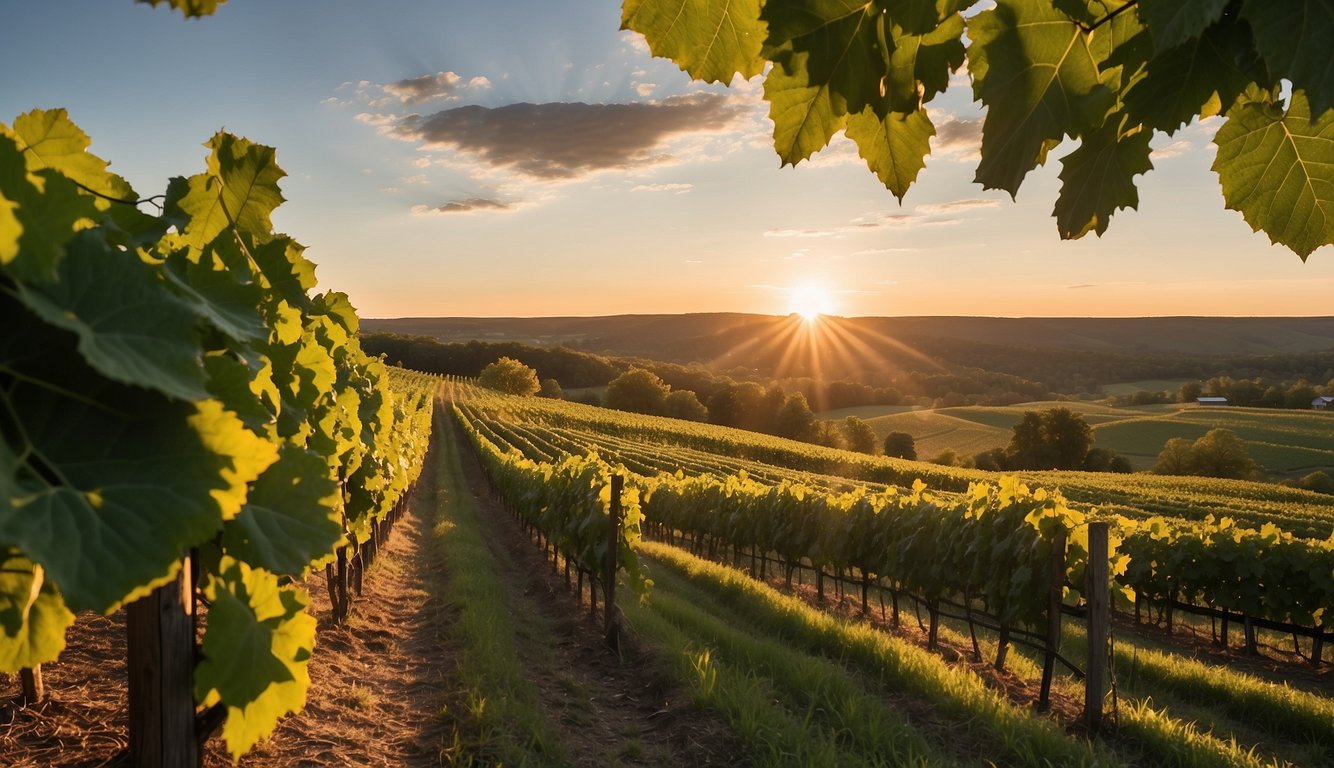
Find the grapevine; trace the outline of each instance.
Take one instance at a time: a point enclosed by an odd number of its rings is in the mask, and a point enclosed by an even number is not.
[[[89,150],[89,139],[62,110],[33,110],[0,130],[0,384],[0,672],[30,667],[59,658],[76,611],[111,612],[175,578],[185,554],[194,550],[210,611],[194,682],[198,703],[225,707],[224,739],[237,757],[273,730],[280,716],[303,707],[316,628],[299,580],[344,546],[356,546],[403,495],[420,466],[429,433],[430,379],[391,372],[359,347],[357,317],[345,294],[314,294],[314,266],[294,239],[272,231],[270,214],[283,200],[274,150],[224,132],[211,137],[205,171],[172,179],[149,212],[136,191]]]

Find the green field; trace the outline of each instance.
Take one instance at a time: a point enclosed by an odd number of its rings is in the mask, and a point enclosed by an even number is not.
[[[908,411],[895,407],[869,407],[826,412],[820,418],[839,418],[857,414],[871,425],[881,440],[893,430],[913,434],[919,457],[932,457],[949,447],[964,457],[1009,444],[1011,429],[1027,411],[1064,407],[1081,414],[1093,427],[1096,445],[1124,455],[1138,469],[1150,469],[1166,440],[1178,437],[1195,440],[1216,427],[1232,430],[1249,445],[1252,457],[1271,473],[1286,476],[1300,475],[1319,469],[1334,470],[1334,412],[1248,408],[1204,408],[1186,404],[1116,407],[1096,403],[1051,401],[997,407],[977,406]]]

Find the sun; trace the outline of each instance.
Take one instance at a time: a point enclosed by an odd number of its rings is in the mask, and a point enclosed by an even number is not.
[[[788,303],[788,313],[797,314],[806,322],[814,322],[822,315],[829,314],[833,311],[834,307],[830,291],[825,287],[816,283],[804,283],[792,286],[789,290]]]

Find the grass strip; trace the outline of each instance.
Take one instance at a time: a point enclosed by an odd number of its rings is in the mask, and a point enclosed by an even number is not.
[[[736,570],[703,560],[670,546],[645,541],[640,551],[724,601],[737,613],[784,642],[798,643],[812,652],[836,656],[859,667],[892,690],[901,691],[925,701],[961,727],[983,731],[999,752],[989,756],[999,765],[1030,766],[1051,765],[1084,766],[1117,764],[1115,759],[1103,749],[1084,740],[1067,738],[1053,723],[1012,706],[973,674],[947,665],[942,659],[916,646],[865,625],[851,624],[812,608],[796,598],[784,595]]]
[[[1174,768],[1267,768],[1286,764],[1276,760],[1265,760],[1256,755],[1254,750],[1246,750],[1234,740],[1224,741],[1209,734],[1200,732],[1193,723],[1186,723],[1167,714],[1166,710],[1154,709],[1151,701],[1143,700],[1120,707],[1118,738],[1134,741],[1149,764]]]
[[[1254,732],[1289,741],[1298,748],[1334,754],[1334,701],[1310,692],[1266,680],[1229,667],[1208,664],[1180,653],[1157,649],[1139,637],[1117,633],[1115,650],[1116,673],[1121,696],[1136,699],[1171,697],[1209,711],[1215,724],[1229,719]],[[1033,649],[1014,644],[1006,668],[1027,678],[1036,679],[1041,675],[1041,653]],[[1066,659],[1084,659],[1087,654],[1087,637],[1083,626],[1071,621],[1063,630],[1061,647]],[[942,636],[960,643],[968,641],[961,624],[942,628]],[[1060,687],[1072,693],[1080,687],[1066,675],[1058,677]],[[994,657],[995,644],[984,640],[981,644],[986,658]],[[1272,750],[1281,746],[1271,742],[1264,747]]]
[[[784,642],[740,626],[732,612],[697,594],[689,585],[670,573],[661,573],[649,607],[690,637],[707,645],[716,657],[770,681],[791,712],[805,712],[803,724],[807,730],[835,743],[844,762],[865,765],[942,765],[956,761],[938,752],[902,714],[886,704],[881,695],[869,692],[859,679],[842,666],[823,657],[811,655]]]
[[[562,751],[541,714],[538,691],[524,676],[506,587],[481,530],[477,507],[464,477],[458,443],[452,427],[437,408],[434,427],[438,440],[434,540],[448,569],[440,596],[459,613],[451,631],[459,649],[458,668],[464,692],[467,722],[473,725],[472,733],[455,733],[455,746],[460,754],[453,756],[452,763],[523,765],[565,763]]]
[[[812,768],[838,768],[854,764],[843,752],[833,734],[810,726],[809,718],[799,719],[781,705],[770,681],[724,661],[708,647],[702,645],[649,606],[625,605],[625,614],[637,637],[658,650],[692,694],[696,703],[719,713],[732,731],[747,748],[745,763],[756,767],[779,766],[800,766]],[[870,765],[891,765],[884,761],[872,761]],[[902,763],[909,766],[929,763]]]

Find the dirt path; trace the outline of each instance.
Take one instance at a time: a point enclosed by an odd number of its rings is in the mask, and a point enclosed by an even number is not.
[[[442,637],[448,632],[448,616],[428,586],[438,576],[439,564],[431,558],[427,517],[433,495],[427,469],[407,515],[397,523],[385,547],[364,578],[364,595],[353,600],[347,624],[338,627],[330,623],[328,593],[322,574],[308,582],[314,612],[320,619],[316,648],[310,664],[312,683],[304,711],[283,721],[272,737],[243,758],[240,766],[259,768],[290,766],[437,766],[447,736],[445,723],[438,715],[453,667],[453,659],[442,651]],[[210,742],[206,764],[222,766],[231,762],[219,738]]]

